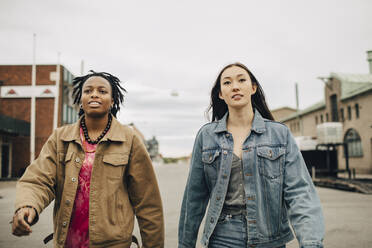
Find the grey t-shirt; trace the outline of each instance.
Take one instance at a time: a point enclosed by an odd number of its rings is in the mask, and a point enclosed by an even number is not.
[[[242,161],[238,156],[233,153],[233,157],[232,161],[230,178],[228,187],[223,208],[223,211],[227,212],[231,214],[239,214],[244,213],[241,211],[245,211],[245,199],[243,175]]]

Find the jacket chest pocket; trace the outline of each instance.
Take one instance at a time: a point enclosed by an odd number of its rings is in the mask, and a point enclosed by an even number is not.
[[[277,147],[263,146],[257,148],[258,164],[259,169],[259,173],[263,176],[267,178],[272,179],[278,178],[282,174],[283,170],[285,149],[284,147]]]
[[[105,154],[103,157],[104,168],[104,172],[107,178],[114,179],[121,179],[123,176],[125,168],[128,163],[128,155],[124,154],[118,154],[114,153],[116,154]]]
[[[204,165],[204,169],[207,181],[209,182],[209,186],[211,190],[214,186],[216,182],[218,175],[218,171],[220,160],[220,151],[218,150],[208,150],[202,152],[202,161]]]

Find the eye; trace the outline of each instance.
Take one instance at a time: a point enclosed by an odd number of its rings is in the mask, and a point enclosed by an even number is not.
[[[105,90],[100,90],[99,92],[102,94],[106,94],[108,92]]]
[[[89,89],[85,89],[84,88],[83,93],[87,94],[91,92],[91,90]]]
[[[231,83],[230,81],[225,81],[224,80],[223,85],[227,85]]]
[[[246,79],[245,78],[241,78],[240,80],[239,78],[239,82],[244,83],[242,82],[246,82]]]

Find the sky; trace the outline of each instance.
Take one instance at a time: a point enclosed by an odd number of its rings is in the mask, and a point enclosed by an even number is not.
[[[77,77],[81,72],[81,61],[84,60],[84,73],[91,69],[98,71],[107,71],[119,77],[128,92],[118,118],[123,124],[134,123],[148,140],[154,136],[158,139],[160,152],[164,156],[182,156],[191,154],[194,138],[200,127],[208,122],[205,113],[210,101],[210,91],[219,72],[226,64],[239,61],[249,67],[264,89],[268,104],[271,109],[287,106],[295,108],[295,83],[298,83],[300,110],[324,99],[324,84],[318,77],[329,76],[331,72],[350,73],[368,73],[368,67],[366,51],[372,50],[372,0],[290,0],[224,1],[218,0],[180,1],[162,0],[158,1],[68,0],[61,1],[49,0],[0,0],[0,64],[32,64],[33,33],[36,33],[36,64],[56,64],[60,53],[60,62]]]

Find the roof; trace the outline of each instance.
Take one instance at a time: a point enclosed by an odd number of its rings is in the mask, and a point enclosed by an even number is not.
[[[355,74],[335,73],[331,73],[331,77],[338,79],[341,83],[341,100],[345,100],[354,96],[361,94],[370,90],[372,90],[372,74]]]
[[[295,113],[279,121],[284,122],[295,118],[299,116],[302,116],[307,114],[318,110],[321,109],[325,108],[325,102],[323,101],[321,101],[305,109]]]
[[[0,132],[4,132],[10,134],[20,135],[29,136],[30,134],[30,123],[28,122],[3,115],[0,115],[0,124],[1,122],[0,128]]]

